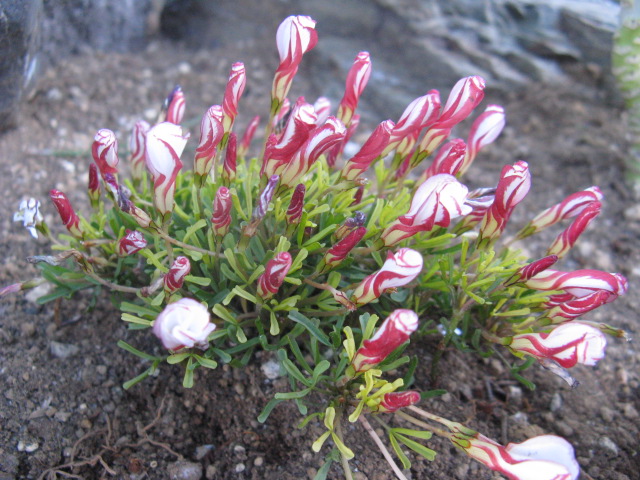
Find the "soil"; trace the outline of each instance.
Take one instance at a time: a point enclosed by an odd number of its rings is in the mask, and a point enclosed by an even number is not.
[[[324,459],[309,448],[322,429],[314,423],[302,430],[296,428],[299,417],[295,406],[284,403],[277,407],[264,425],[255,419],[274,392],[288,388],[284,379],[268,380],[259,367],[271,357],[263,353],[242,371],[225,366],[214,371],[198,371],[194,389],[183,389],[178,366],[161,366],[159,374],[125,392],[121,385],[147,367],[115,345],[121,338],[148,352],[161,351],[156,338],[129,332],[105,293],[96,296],[84,291],[73,300],[39,306],[30,296],[16,295],[0,300],[0,479],[67,478],[169,479],[313,479]],[[37,275],[25,257],[49,252],[46,241],[33,241],[12,216],[21,199],[33,196],[42,199],[48,225],[58,225],[55,210],[45,200],[51,188],[64,190],[78,210],[86,207],[85,189],[92,136],[100,127],[115,130],[124,146],[130,126],[142,114],[153,120],[166,93],[178,82],[187,94],[187,125],[197,139],[199,117],[210,104],[220,102],[230,63],[244,59],[250,76],[239,124],[244,125],[255,112],[266,112],[270,79],[276,63],[271,40],[268,53],[260,42],[208,52],[188,50],[178,44],[157,40],[140,54],[84,54],[64,61],[45,74],[22,113],[20,126],[0,137],[0,212],[1,286]],[[637,336],[640,328],[637,316],[640,300],[634,290],[639,274],[640,209],[624,180],[623,167],[626,145],[622,111],[607,104],[599,90],[535,85],[519,93],[490,95],[491,101],[505,106],[509,124],[498,142],[481,153],[467,179],[474,186],[492,186],[503,164],[528,160],[534,178],[532,190],[512,221],[514,233],[531,215],[582,188],[598,184],[606,196],[603,211],[562,266],[566,269],[593,268],[622,273],[630,279],[630,293],[590,315],[588,319],[606,322]],[[575,368],[572,372],[581,384],[574,390],[552,375],[535,367],[525,374],[538,385],[534,392],[519,387],[496,359],[480,359],[452,350],[444,354],[442,385],[449,393],[421,406],[439,415],[460,421],[501,442],[519,442],[537,434],[552,433],[566,437],[574,445],[584,478],[620,480],[640,479],[640,354],[634,344],[611,338],[606,357],[596,368]],[[439,453],[433,462],[415,460],[408,476],[414,479],[488,479],[500,477],[436,438],[430,445]],[[351,463],[357,480],[393,478],[369,437],[358,427],[349,427],[345,436],[357,455]],[[533,256],[540,256],[557,231],[520,246]],[[438,338],[426,338],[412,347],[414,353],[430,358]],[[416,389],[429,389],[428,360],[417,376]],[[304,78],[297,79],[293,93],[304,92]],[[333,466],[328,478],[342,478],[339,469]],[[370,119],[371,126],[384,118]]]

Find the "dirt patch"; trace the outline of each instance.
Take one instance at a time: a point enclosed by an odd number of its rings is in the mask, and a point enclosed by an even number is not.
[[[0,302],[0,473],[0,478],[35,478],[73,461],[84,463],[72,472],[80,478],[167,478],[177,470],[187,478],[288,479],[313,478],[323,459],[309,447],[322,430],[317,424],[297,430],[298,413],[293,405],[280,404],[264,426],[255,419],[273,393],[288,388],[283,380],[267,380],[259,366],[271,357],[262,353],[243,371],[227,368],[197,373],[196,388],[184,390],[176,367],[162,365],[158,375],[125,392],[120,385],[147,367],[115,346],[121,338],[148,352],[161,352],[156,338],[128,332],[105,294],[82,293],[76,301],[39,306],[19,295]],[[249,78],[238,124],[243,125],[256,113],[268,111],[267,96],[276,54],[264,55],[262,44],[240,45],[220,51],[194,52],[168,42],[154,42],[143,55],[97,54],[71,58],[46,74],[23,111],[21,125],[0,138],[0,181],[5,192],[1,199],[0,284],[5,285],[37,273],[24,258],[49,251],[43,242],[34,242],[11,217],[21,199],[32,195],[44,200],[51,187],[65,191],[76,208],[83,210],[91,139],[98,128],[112,128],[122,140],[141,113],[153,119],[166,92],[179,82],[188,96],[187,126],[196,138],[200,116],[210,104],[220,102],[230,63],[245,60]],[[536,212],[585,187],[598,184],[606,196],[603,212],[565,262],[563,268],[594,268],[620,272],[630,279],[631,293],[590,315],[590,319],[609,323],[638,336],[639,297],[633,291],[639,277],[640,210],[623,182],[622,166],[625,144],[621,114],[597,97],[537,85],[515,95],[490,99],[505,106],[509,124],[499,141],[481,154],[467,177],[472,186],[492,185],[504,163],[527,160],[533,173],[533,189],[514,217],[513,231],[524,223],[523,211]],[[582,384],[573,391],[547,373],[534,368],[526,374],[539,385],[535,392],[522,390],[496,360],[479,360],[451,350],[443,358],[443,386],[449,394],[423,405],[435,413],[467,424],[498,440],[518,442],[542,432],[562,435],[572,442],[586,478],[640,479],[640,372],[640,355],[633,344],[611,339],[606,358],[594,369],[578,368],[573,371]],[[411,478],[491,479],[497,476],[436,439],[432,446],[439,452],[435,462],[414,461]],[[381,480],[392,477],[359,426],[345,432],[356,453],[357,479]],[[541,255],[555,233],[521,246],[533,255]],[[428,359],[437,340],[427,337],[412,348]],[[417,373],[419,390],[431,388],[426,370]],[[43,208],[49,225],[58,225],[53,207]],[[303,93],[305,82],[301,78],[294,89]],[[333,468],[328,478],[340,478],[339,469]]]

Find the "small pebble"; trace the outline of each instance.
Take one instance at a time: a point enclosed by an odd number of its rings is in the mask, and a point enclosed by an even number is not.
[[[62,343],[54,341],[51,341],[50,346],[50,350],[52,355],[57,358],[68,358],[73,356],[77,354],[80,350],[76,345]]]
[[[638,418],[639,414],[636,408],[630,403],[626,404],[625,404],[623,412],[624,416],[628,419],[634,419]]]
[[[236,473],[240,473],[244,471],[246,468],[245,464],[244,463],[240,463],[236,465],[234,470],[235,470]]]
[[[177,461],[169,464],[167,467],[167,472],[169,480],[200,480],[202,476],[202,464],[185,461]]]
[[[269,360],[262,364],[261,369],[266,378],[270,380],[275,380],[281,376],[280,363],[274,360]]]
[[[598,445],[603,448],[610,451],[611,452],[615,455],[617,456],[619,452],[619,449],[617,445],[608,437],[604,436],[605,437],[601,437],[598,441]]]
[[[264,462],[264,458],[260,456],[259,456],[254,459],[254,466],[258,467],[262,466]]]
[[[203,445],[196,447],[195,459],[200,460],[206,456],[208,452],[212,450],[214,446],[210,444],[205,444],[207,445]]]
[[[553,394],[550,404],[550,407],[549,407],[552,412],[556,412],[561,409],[561,408],[563,404],[563,399],[560,393],[557,392]]]

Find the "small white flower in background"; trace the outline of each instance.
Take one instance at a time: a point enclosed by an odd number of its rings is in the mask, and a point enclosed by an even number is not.
[[[36,226],[44,220],[39,210],[40,208],[40,201],[30,197],[28,200],[24,200],[20,203],[18,211],[14,213],[13,221],[22,221],[24,226],[29,232],[34,239],[38,238]]]
[[[195,347],[203,350],[208,347],[208,337],[216,328],[215,324],[211,323],[208,308],[193,299],[183,298],[168,305],[157,317],[153,325],[153,331],[167,349],[174,351]]]

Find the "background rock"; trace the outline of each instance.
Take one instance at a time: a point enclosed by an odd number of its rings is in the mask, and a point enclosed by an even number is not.
[[[524,86],[533,81],[554,84],[575,81],[580,88],[604,86],[613,92],[610,62],[612,35],[618,24],[619,2],[612,0],[406,0],[291,0],[287,1],[225,0],[206,2],[198,0],[79,0],[71,3],[61,0],[0,0],[0,54],[4,52],[0,80],[0,112],[12,112],[38,65],[50,65],[65,56],[89,49],[104,51],[129,51],[141,48],[150,37],[160,34],[184,43],[196,50],[212,50],[243,42],[263,42],[274,56],[273,33],[282,19],[290,14],[307,14],[318,20],[317,28],[322,40],[303,65],[303,71],[311,75],[317,92],[339,101],[343,85],[341,81],[358,51],[364,49],[371,52],[375,67],[370,86],[376,99],[372,108],[397,116],[402,106],[431,88],[448,90],[459,77],[475,74],[485,76],[491,89],[505,90]],[[0,129],[10,125],[15,117],[3,114]]]

